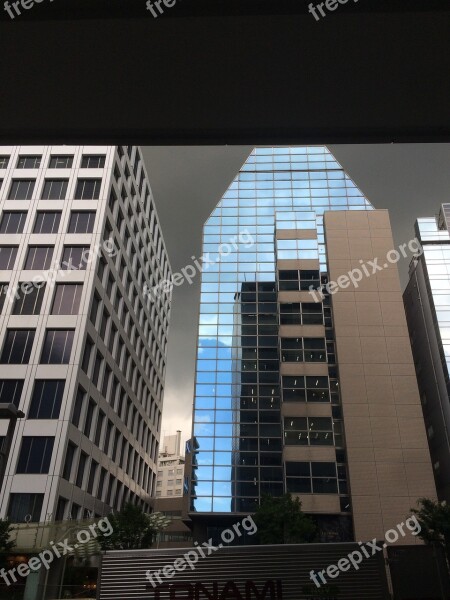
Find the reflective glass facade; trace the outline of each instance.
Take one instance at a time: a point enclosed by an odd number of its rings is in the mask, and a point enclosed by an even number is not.
[[[323,323],[322,310],[309,304],[284,306],[280,309],[278,290],[287,289],[308,290],[310,285],[317,286],[326,270],[326,251],[323,232],[323,212],[329,210],[372,210],[372,206],[325,147],[287,147],[283,148],[257,148],[251,154],[204,226],[203,251],[208,263],[202,274],[193,431],[198,447],[191,492],[191,510],[200,513],[248,512],[254,509],[263,493],[281,495],[290,481],[292,491],[337,493],[340,466],[333,463],[283,463],[282,455],[284,443],[314,444],[313,438],[334,445],[332,419],[318,419],[315,424],[301,418],[283,423],[280,408],[284,392],[305,401],[330,401],[333,383],[328,377],[280,378],[280,362],[286,360],[329,360],[318,340],[304,339],[295,344],[291,338],[280,343],[279,325],[300,322],[307,324]],[[318,259],[321,271],[299,270],[295,278],[292,271],[277,274],[276,260]],[[295,235],[275,241],[275,231],[311,229],[317,231],[316,239],[302,239]],[[337,426],[334,432],[335,439],[341,439]]]

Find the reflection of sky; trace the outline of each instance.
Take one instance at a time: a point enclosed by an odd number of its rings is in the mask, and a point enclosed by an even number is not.
[[[424,245],[424,256],[435,308],[438,327],[438,335],[441,339],[448,371],[450,374],[450,242],[450,236],[448,230],[439,230],[435,218],[419,219],[417,224],[419,236]],[[447,244],[436,244],[436,241],[443,241],[446,240]],[[433,241],[432,245],[426,244]]]
[[[284,240],[278,243],[280,257],[298,256],[304,259],[319,254],[321,264],[326,265],[323,231],[323,211],[328,210],[366,210],[372,207],[329,152],[322,147],[298,147],[294,148],[259,148],[253,151],[205,224],[203,240],[203,253],[209,253],[208,259],[214,261],[202,274],[196,386],[195,392],[194,431],[200,445],[198,463],[209,470],[199,471],[199,482],[205,482],[194,505],[197,511],[230,511],[232,484],[232,448],[238,448],[238,443],[233,444],[233,433],[240,429],[232,424],[239,412],[233,413],[233,391],[235,404],[238,397],[240,385],[240,361],[236,346],[239,340],[239,330],[234,328],[234,315],[240,299],[235,295],[241,291],[242,282],[275,282],[275,263],[274,244],[275,218],[280,229],[292,228],[309,229],[317,227],[319,240]],[[225,256],[222,244],[228,244],[232,250]],[[245,237],[240,235],[245,229]]]

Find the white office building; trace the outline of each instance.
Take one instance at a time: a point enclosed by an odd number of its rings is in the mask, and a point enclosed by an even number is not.
[[[181,431],[177,431],[175,435],[164,436],[164,440],[160,450],[158,465],[156,491],[156,498],[162,498],[179,497],[183,496],[184,472],[185,459],[181,452]]]
[[[130,501],[147,508],[155,489],[171,294],[150,295],[147,290],[170,277],[170,267],[140,149],[134,146],[60,146],[0,146],[0,403],[13,402],[26,416],[18,421],[7,462],[4,480],[0,492],[0,517],[9,517],[13,522],[62,520],[104,515]],[[6,436],[8,421],[1,420],[0,436]]]

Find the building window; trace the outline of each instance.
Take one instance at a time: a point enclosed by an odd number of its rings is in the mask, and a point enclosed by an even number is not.
[[[94,401],[90,399],[88,405],[85,418],[83,430],[84,435],[89,438],[91,433],[93,417],[95,411],[96,405]]]
[[[12,379],[2,379],[0,382],[0,403],[11,403],[18,407],[19,405],[24,383],[24,380]]]
[[[9,234],[7,233],[15,234],[23,232],[27,214],[26,212],[18,211],[3,211],[2,217],[0,225],[0,233]]]
[[[0,364],[28,364],[30,357],[35,334],[35,329],[8,329],[5,339],[2,354],[0,358]]]
[[[35,156],[29,155],[31,156],[19,156],[16,168],[20,169],[22,168],[31,169],[35,169],[40,167],[41,160],[41,156]]]
[[[65,155],[52,155],[50,159],[49,166],[49,168],[72,168],[73,156]]]
[[[311,494],[338,494],[337,464],[333,462],[286,462],[286,490],[290,493]]]
[[[65,380],[36,380],[35,383],[28,416],[29,419],[58,419],[65,385]]]
[[[173,490],[167,490],[167,496],[173,496]]]
[[[79,387],[77,391],[72,418],[71,421],[74,426],[79,427],[80,420],[85,398],[87,397],[87,394],[83,388]]]
[[[86,464],[88,459],[88,455],[84,452],[82,451],[81,450],[76,479],[76,483],[77,487],[82,488],[84,479]]]
[[[93,231],[95,219],[96,214],[95,211],[72,211],[70,215],[70,220],[68,228],[68,233],[92,233]]]
[[[87,374],[89,369],[90,360],[92,353],[92,352],[94,345],[93,341],[88,337],[87,337],[81,366],[83,371]]]
[[[17,474],[48,474],[53,449],[54,437],[40,436],[23,436],[21,448],[18,461],[17,470]]]
[[[29,246],[27,255],[24,266],[24,270],[47,270],[50,269],[54,246]]]
[[[18,246],[0,246],[0,270],[13,270],[18,250]]]
[[[314,325],[316,324],[323,325],[322,303],[280,303],[280,325]]]
[[[72,470],[75,456],[77,448],[77,446],[71,442],[68,443],[62,477],[68,481],[71,481]]]
[[[86,270],[86,265],[87,259],[89,252],[89,246],[64,246],[63,254],[61,264],[61,269],[66,270]]]
[[[44,185],[42,192],[41,199],[58,200],[65,200],[66,196],[68,184],[68,179],[46,179]]]
[[[40,234],[50,234],[57,233],[59,227],[61,216],[61,212],[57,211],[38,211],[36,216],[36,220],[34,226],[33,233]]]
[[[75,199],[82,199],[91,200],[99,198],[101,183],[101,179],[78,179],[76,189],[75,195]]]
[[[82,155],[81,168],[103,168],[105,164],[105,155]]]
[[[61,496],[58,499],[57,508],[55,517],[55,521],[62,521],[64,520],[67,513],[68,501],[68,500]]]
[[[12,314],[17,315],[35,315],[40,313],[43,299],[45,292],[45,285],[41,282],[38,286],[32,282],[24,282],[19,284],[16,299],[14,303]]]
[[[327,376],[282,376],[283,397],[283,401],[288,402],[292,401],[297,402],[330,402],[329,380]]]
[[[5,155],[0,155],[0,169],[6,169],[8,165],[9,161],[9,156]]]
[[[309,291],[311,286],[315,289],[319,288],[320,284],[320,275],[319,271],[315,270],[289,271],[279,271],[279,291]]]
[[[41,364],[68,364],[70,357],[73,342],[74,330],[68,330],[48,329],[46,332],[41,358]]]
[[[281,338],[281,353],[283,362],[326,362],[327,358],[325,346],[325,340],[322,338]]]
[[[93,492],[96,475],[99,465],[96,461],[92,459],[90,469],[89,477],[86,492],[94,496],[95,494],[94,490]]]
[[[58,315],[74,315],[78,314],[83,286],[82,284],[56,284],[54,297],[51,312],[51,314]]]
[[[31,517],[31,522],[39,522],[40,520],[44,496],[44,494],[38,493],[10,493],[9,505],[7,515],[8,519],[13,523],[18,523],[25,522],[26,517]]]
[[[284,417],[284,441],[286,445],[333,445],[333,428],[332,419],[327,417]]]
[[[8,197],[8,199],[13,200],[27,200],[31,199],[34,189],[35,183],[35,179],[16,179],[12,181],[12,182]]]

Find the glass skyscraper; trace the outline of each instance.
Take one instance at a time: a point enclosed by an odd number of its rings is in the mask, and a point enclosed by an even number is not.
[[[323,212],[330,210],[372,210],[372,206],[344,171],[326,147],[287,147],[283,148],[255,148],[204,225],[203,249],[209,261],[202,274],[193,432],[199,446],[191,491],[191,511],[198,513],[248,513],[255,509],[263,494],[280,495],[286,490],[338,494],[343,497],[342,511],[348,511],[345,456],[340,416],[337,368],[335,362],[329,303],[314,303],[308,291],[326,281],[327,262],[323,226]],[[283,447],[292,444],[336,446],[337,459],[332,462],[304,464],[301,473],[283,462]],[[333,412],[318,411],[317,418],[293,418],[283,424],[282,399],[332,404]],[[280,339],[280,325],[297,324],[326,327],[326,338]],[[280,363],[291,362],[329,362],[308,377],[280,377]],[[320,269],[276,270],[276,262],[293,260],[319,260]],[[306,303],[279,303],[278,292],[298,289],[307,294]],[[291,236],[288,231],[317,231],[316,235]]]
[[[450,442],[449,438],[450,422],[450,319],[450,204],[443,204],[438,215],[431,217],[418,219],[415,226],[416,235],[422,246],[423,253],[416,256],[410,264],[409,282],[404,294],[404,299],[423,410],[436,485],[440,499],[450,501]]]

